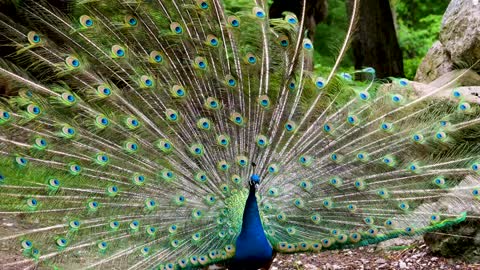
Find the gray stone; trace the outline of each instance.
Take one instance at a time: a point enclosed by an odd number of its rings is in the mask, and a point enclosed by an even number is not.
[[[480,59],[480,5],[476,3],[476,6],[472,0],[453,0],[450,3],[444,15],[442,23],[442,29],[440,33],[440,40],[450,55],[453,63],[460,64],[464,63],[471,64],[478,59]]]
[[[480,4],[475,4],[475,0],[452,0],[449,5],[443,17],[442,23],[442,27],[440,31],[439,41],[434,43],[418,68],[415,80],[420,82],[429,83],[456,68],[470,68],[480,57]],[[480,71],[480,64],[473,67],[476,72]]]
[[[423,60],[419,66],[416,73],[415,80],[421,82],[428,83],[434,80],[444,74],[454,69],[454,65],[450,58],[448,53],[440,41],[436,41],[432,46]]]

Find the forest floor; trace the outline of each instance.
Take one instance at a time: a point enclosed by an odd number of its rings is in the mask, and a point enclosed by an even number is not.
[[[432,270],[443,269],[447,270],[454,269],[480,269],[480,263],[476,264],[470,264],[463,262],[439,257],[433,254],[421,239],[408,241],[408,246],[390,246],[380,245],[376,247],[363,247],[351,249],[321,252],[317,254],[297,254],[277,255],[270,270],[356,270],[383,269],[381,270],[398,269],[414,270],[427,269]]]

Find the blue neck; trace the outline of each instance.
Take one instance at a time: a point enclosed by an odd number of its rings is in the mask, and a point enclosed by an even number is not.
[[[259,213],[255,192],[255,187],[251,184],[243,215],[242,230],[236,241],[236,249],[234,261],[238,264],[246,263],[246,264],[251,266],[257,263],[262,264],[270,262],[273,258],[273,250],[264,233]]]

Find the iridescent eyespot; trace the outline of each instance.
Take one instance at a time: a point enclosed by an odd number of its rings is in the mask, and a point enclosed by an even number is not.
[[[94,21],[93,20],[90,16],[86,15],[82,15],[81,17],[80,15],[79,21],[81,25],[85,28],[89,28],[93,26],[94,25]]]
[[[212,128],[212,124],[210,120],[206,118],[200,118],[197,122],[197,128],[204,130],[210,130]]]
[[[172,22],[170,25],[170,28],[172,32],[178,35],[182,34],[183,33],[183,29],[181,25],[180,24],[176,22]]]
[[[280,46],[285,48],[289,46],[290,43],[288,37],[284,35],[283,35],[278,38],[278,42]]]
[[[441,131],[436,133],[435,134],[435,138],[438,140],[442,141],[446,139],[447,137],[446,133]]]
[[[150,88],[154,86],[155,84],[155,82],[153,78],[147,75],[142,75],[140,78],[140,87],[143,88]]]
[[[462,94],[460,90],[456,89],[455,88],[452,92],[452,96],[455,98],[457,98],[457,99],[462,97]]]
[[[157,64],[162,63],[164,58],[160,51],[151,51],[149,55],[149,62],[152,63]]]
[[[129,129],[134,130],[140,127],[140,123],[137,118],[133,116],[130,116],[125,119],[125,124]]]
[[[79,228],[81,224],[81,222],[77,220],[73,220],[69,222],[69,226],[71,230],[72,229],[75,230]]]
[[[117,186],[114,185],[112,186],[107,187],[107,195],[110,196],[115,196],[117,195],[119,190]]]
[[[172,171],[168,169],[162,169],[160,172],[160,178],[165,181],[169,182],[175,179],[175,173]]]
[[[393,128],[393,124],[391,123],[385,122],[380,125],[382,126],[380,126],[382,130],[387,131],[391,131]]]
[[[203,0],[196,0],[197,4],[197,5],[200,9],[205,10],[209,9],[209,5],[207,1]]]
[[[216,110],[221,108],[221,104],[220,101],[215,98],[211,97],[208,97],[205,102],[204,104],[205,108],[213,110]]]
[[[156,203],[153,199],[147,198],[144,203],[145,204],[145,208],[149,210],[151,210],[155,208],[156,204]]]
[[[223,160],[222,160],[218,162],[217,165],[218,170],[225,172],[229,170],[230,166],[230,165],[227,161]]]
[[[441,177],[443,176],[439,176],[435,178],[432,181],[433,184],[438,186],[439,187],[444,187],[445,185],[445,178]]]
[[[161,139],[157,142],[156,146],[164,153],[168,154],[172,152],[174,148],[173,144],[169,140],[165,139]]]
[[[238,18],[235,16],[229,16],[227,19],[228,22],[230,26],[236,28],[240,27],[240,22],[239,18]]]
[[[338,188],[342,186],[343,182],[341,178],[338,177],[334,177],[330,179],[329,182],[330,185],[335,187]]]
[[[351,115],[347,116],[347,122],[352,125],[357,125],[359,122],[358,117],[355,115]]]
[[[34,104],[31,104],[27,106],[27,111],[30,117],[36,117],[42,113],[42,111],[40,107]]]
[[[48,145],[47,141],[43,138],[36,138],[34,143],[34,147],[39,150],[44,150],[47,146]]]
[[[0,124],[6,123],[7,122],[11,120],[11,114],[8,112],[4,110],[0,109]]]
[[[234,174],[234,175],[231,176],[231,181],[236,184],[241,184],[243,180],[242,179],[239,175]]]
[[[181,206],[185,205],[186,201],[186,198],[182,195],[178,195],[174,196],[173,200],[174,202],[177,206]]]
[[[55,178],[50,178],[52,179],[48,179],[47,183],[48,183],[50,191],[51,190],[58,190],[58,189],[60,186],[60,182],[59,180]]]
[[[113,45],[111,48],[111,54],[113,58],[121,58],[125,56],[126,55],[126,51],[125,50],[122,46],[118,45]]]
[[[471,109],[471,105],[470,104],[466,102],[463,102],[458,105],[458,110],[463,111],[461,112],[466,112],[470,110]]]
[[[285,20],[289,23],[293,25],[296,25],[298,22],[298,20],[295,15],[291,14],[288,14],[285,18]]]
[[[308,155],[304,155],[300,156],[298,160],[301,165],[304,166],[308,167],[309,166],[313,163],[313,159],[314,160],[312,156]]]
[[[242,126],[245,124],[243,116],[241,114],[234,112],[235,113],[231,113],[229,119],[234,123],[237,125]]]
[[[294,89],[295,91],[296,85],[296,84],[294,80],[292,78],[288,84],[288,88],[293,91]]]
[[[68,242],[67,239],[60,237],[62,238],[58,238],[56,241],[56,245],[60,247],[64,247],[66,246]]]
[[[348,73],[341,73],[340,75],[342,79],[346,80],[347,81],[352,81],[353,79],[352,75]]]
[[[202,210],[198,209],[193,209],[192,212],[192,217],[196,219],[198,219],[202,217],[203,215],[203,214]]]
[[[199,69],[204,70],[206,69],[208,65],[206,59],[202,57],[199,56],[194,59],[195,67]]]
[[[61,129],[61,133],[60,135],[64,138],[68,139],[73,138],[76,134],[76,132],[74,128],[68,125],[64,125]]]
[[[273,164],[268,165],[267,169],[270,174],[275,174],[279,172],[279,168],[280,169],[278,164],[273,163]]]
[[[360,179],[359,179],[355,181],[354,184],[355,188],[357,188],[359,190],[365,190],[366,188],[366,184],[364,180]]]
[[[319,89],[320,89],[324,88],[325,84],[325,82],[324,78],[320,77],[317,77],[315,80],[315,86]]]
[[[137,152],[139,148],[138,144],[134,142],[130,141],[126,141],[123,146],[125,151],[130,154]]]
[[[177,122],[179,120],[179,116],[178,112],[172,109],[167,109],[165,112],[165,114],[167,118],[167,120],[171,121],[172,122]]]
[[[202,144],[194,144],[190,146],[190,153],[193,155],[198,157],[203,155],[204,153],[204,149]]]
[[[146,180],[145,176],[140,174],[134,174],[132,177],[132,182],[136,185],[143,185]]]
[[[80,67],[81,63],[81,62],[77,57],[73,56],[68,56],[65,60],[65,62],[68,67],[73,69],[76,68]]]
[[[365,91],[362,91],[358,94],[360,99],[364,101],[368,100],[370,97],[369,93]]]
[[[41,35],[39,35],[35,32],[34,31],[30,31],[27,35],[28,40],[31,45],[35,45],[40,44],[42,40],[40,36]]]
[[[71,106],[75,104],[76,104],[76,99],[74,95],[68,92],[65,92],[60,95],[60,100],[63,105],[67,106]]]
[[[226,77],[226,82],[229,87],[234,87],[238,84],[237,83],[234,77],[230,75],[229,75],[227,76]]]
[[[99,205],[100,204],[96,201],[92,201],[87,203],[87,208],[91,211],[96,211],[98,209]]]
[[[196,173],[194,179],[195,177],[195,180],[203,183],[207,181],[208,179],[207,174],[206,176],[205,172],[201,171]]]
[[[138,19],[136,17],[128,15],[129,16],[125,16],[124,21],[127,26],[134,27],[138,25]]]
[[[409,209],[409,204],[405,202],[400,202],[398,205],[398,206],[401,210],[405,210],[405,211]]]
[[[296,123],[290,120],[291,121],[287,121],[287,122],[284,126],[284,127],[287,132],[291,132],[295,131],[296,127]]]
[[[414,134],[412,137],[413,141],[416,143],[422,143],[424,140],[424,136],[421,134]]]
[[[303,42],[303,48],[307,50],[307,51],[311,51],[313,49],[313,45],[310,39],[304,39]]]
[[[236,158],[236,162],[239,166],[244,167],[248,165],[248,158],[245,156],[237,156]]]
[[[390,198],[389,197],[390,195],[387,189],[381,189],[377,191],[377,195],[384,199]]]
[[[260,106],[266,109],[268,109],[270,106],[270,100],[268,96],[266,95],[262,95],[257,98],[257,102],[258,102]]]
[[[75,175],[79,175],[81,173],[82,169],[82,167],[80,165],[73,163],[68,166],[70,174]]]
[[[470,167],[472,171],[476,172],[480,172],[480,163],[476,162],[474,163],[470,166]]]
[[[33,198],[28,198],[26,202],[28,206],[29,207],[33,209],[37,207],[39,203],[37,199]]]
[[[252,53],[247,53],[244,59],[247,64],[254,65],[257,63],[257,59],[255,55]]]
[[[254,7],[252,10],[253,15],[257,18],[262,19],[264,19],[266,15],[264,10],[262,8],[258,7]]]
[[[256,138],[256,142],[257,146],[261,147],[262,148],[266,147],[269,143],[269,141],[267,137],[263,135],[258,135]]]
[[[330,133],[332,130],[332,126],[330,124],[326,123],[325,125],[324,123],[323,129],[325,132]]]
[[[219,41],[217,37],[211,34],[208,34],[205,43],[211,46],[216,47],[219,45]]]
[[[107,164],[109,161],[109,157],[104,153],[98,153],[95,157],[95,162],[99,165],[103,166]]]
[[[95,126],[100,129],[103,129],[109,126],[110,122],[109,122],[108,118],[107,118],[103,115],[97,115],[95,119]]]
[[[403,87],[404,87],[408,85],[408,80],[406,79],[400,79],[399,81],[398,79],[398,84]]]
[[[112,93],[111,89],[106,85],[99,85],[96,89],[97,96],[100,98],[105,98],[111,95]]]
[[[391,97],[391,98],[394,103],[400,103],[403,99],[403,97],[401,95],[397,94],[396,94]]]

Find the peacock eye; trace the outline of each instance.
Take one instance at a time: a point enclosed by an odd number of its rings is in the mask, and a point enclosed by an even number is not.
[[[172,32],[178,35],[182,34],[183,33],[183,29],[181,25],[180,24],[176,22],[172,22],[170,25],[170,28]]]

